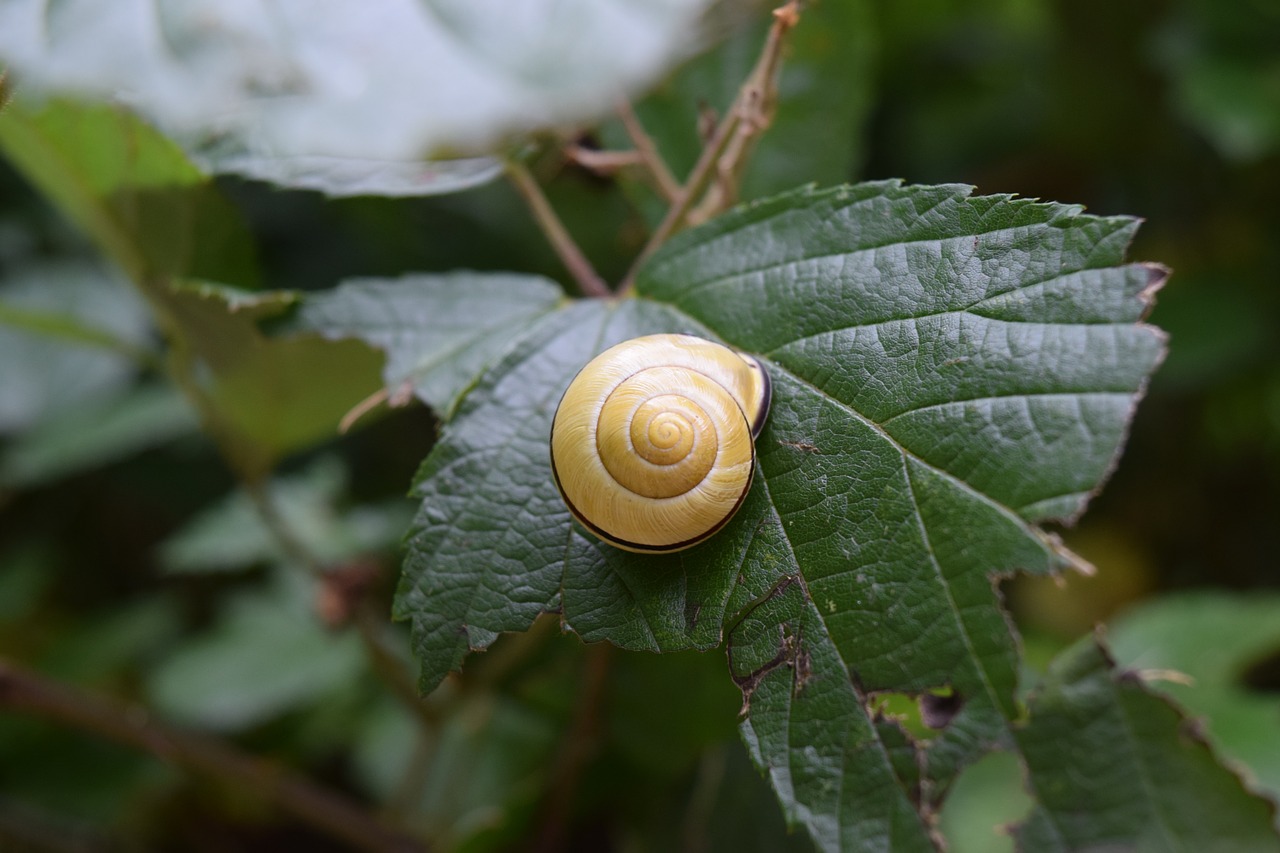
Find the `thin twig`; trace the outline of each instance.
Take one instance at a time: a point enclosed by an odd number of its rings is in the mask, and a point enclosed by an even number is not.
[[[409,380],[405,380],[393,392],[385,387],[379,389],[355,404],[340,420],[338,427],[338,433],[343,436],[353,427],[356,422],[366,414],[384,403],[391,409],[406,407],[413,398],[413,385]]]
[[[440,715],[419,692],[417,684],[409,674],[404,662],[387,643],[383,635],[385,620],[377,616],[367,601],[356,608],[355,622],[374,670],[406,709],[415,716],[424,732],[433,732],[439,728]]]
[[[741,111],[740,119],[728,144],[716,163],[715,182],[708,190],[700,204],[686,215],[686,225],[700,224],[737,202],[738,183],[747,163],[754,143],[771,123],[776,112],[778,72],[780,67],[782,38],[799,22],[799,3],[794,1],[774,11],[775,22],[756,68],[752,72],[734,108]]]
[[[617,105],[616,112],[643,163],[653,178],[657,188],[668,203],[673,203],[679,196],[681,189],[680,183],[671,171],[628,100],[622,98]]]
[[[721,120],[667,213],[635,260],[623,281],[620,292],[624,293],[633,288],[636,274],[653,253],[684,225],[687,216],[715,178],[738,167],[722,159],[744,124],[749,135],[757,134],[766,126],[785,35],[799,22],[799,3],[794,0],[773,11],[774,20],[757,63],[739,91],[734,103]],[[747,149],[740,139],[736,146],[740,156]]]
[[[585,296],[598,298],[609,297],[611,293],[562,223],[534,178],[521,163],[511,160],[507,164],[507,172],[517,190],[523,198],[558,256]]]
[[[343,435],[348,433],[352,426],[365,414],[375,409],[380,405],[388,400],[390,392],[383,386],[357,403],[341,418],[338,427],[338,434]]]
[[[0,659],[0,707],[26,712],[108,738],[151,754],[160,759],[250,789],[299,820],[361,850],[402,853],[428,850],[426,845],[383,824],[357,804],[278,765],[247,755],[219,742],[169,728],[152,719],[146,710],[75,689]]]
[[[611,175],[626,167],[645,164],[640,152],[634,150],[598,150],[572,143],[565,150],[566,156],[572,161],[598,175]]]
[[[288,558],[305,568],[312,576],[319,577],[324,573],[324,565],[318,556],[299,538],[295,534],[281,513],[267,481],[243,481],[243,485],[249,496],[259,516]]]

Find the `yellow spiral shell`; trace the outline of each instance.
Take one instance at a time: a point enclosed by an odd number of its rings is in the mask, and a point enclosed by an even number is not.
[[[714,534],[733,516],[749,490],[754,470],[754,442],[767,414],[770,397],[769,378],[758,360],[715,343],[687,335],[659,334],[632,339],[612,347],[588,363],[573,380],[558,406],[551,433],[551,460],[556,483],[568,508],[583,525],[606,542],[631,551],[662,552],[684,549]]]

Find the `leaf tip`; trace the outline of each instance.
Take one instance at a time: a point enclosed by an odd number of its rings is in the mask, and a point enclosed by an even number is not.
[[[1140,265],[1146,270],[1148,277],[1147,284],[1138,292],[1138,297],[1146,307],[1148,312],[1154,307],[1156,294],[1163,288],[1172,273],[1170,268],[1158,263],[1148,262]]]

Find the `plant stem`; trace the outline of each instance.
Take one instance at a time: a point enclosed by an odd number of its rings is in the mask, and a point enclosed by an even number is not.
[[[642,157],[637,150],[610,151],[602,151],[584,147],[576,144],[571,144],[566,150],[566,156],[575,163],[599,175],[610,175],[627,166],[645,165]]]
[[[747,148],[746,140],[762,131],[768,124],[784,38],[799,21],[799,5],[797,0],[791,0],[773,12],[774,20],[757,63],[740,89],[733,104],[723,117],[703,149],[695,166],[675,197],[665,216],[633,263],[624,280],[620,292],[625,294],[633,287],[637,272],[659,247],[665,243],[685,222],[686,217],[717,175],[728,177],[740,170]],[[723,159],[733,142],[734,157]]]
[[[574,717],[564,739],[559,761],[553,773],[543,811],[544,817],[535,850],[541,853],[549,853],[564,848],[574,798],[580,777],[599,746],[601,708],[611,663],[612,647],[605,642],[588,646],[582,685],[577,701]]]
[[[31,713],[137,748],[160,759],[254,790],[264,799],[303,822],[361,850],[403,853],[428,850],[426,845],[381,823],[357,804],[279,766],[236,751],[227,745],[163,726],[151,718],[147,710],[77,690],[0,659],[0,707]]]
[[[440,719],[436,709],[427,703],[399,656],[389,647],[383,636],[385,620],[377,616],[367,602],[362,602],[356,609],[355,622],[374,670],[400,701],[416,718],[424,732],[433,732],[439,727]]]
[[[534,178],[522,164],[510,159],[506,165],[508,175],[533,214],[536,221],[548,239],[556,253],[584,295],[597,298],[608,297],[612,294],[575,242],[557,215]]]
[[[288,558],[304,567],[314,577],[320,577],[324,572],[324,567],[321,561],[302,540],[295,535],[281,513],[271,492],[268,481],[242,478],[242,482],[259,516]]]
[[[662,157],[652,139],[642,125],[630,102],[624,99],[618,103],[616,111],[641,160],[653,178],[658,189],[668,203],[673,203],[679,197],[681,186]]]
[[[355,605],[354,620],[357,631],[374,672],[382,682],[420,724],[425,732],[434,732],[439,726],[438,716],[425,702],[403,662],[387,645],[382,636],[382,620],[377,617],[366,600],[361,600]],[[312,576],[318,578],[324,574],[325,567],[319,557],[301,540],[295,535],[278,509],[265,482],[251,483],[246,482],[245,486],[262,520],[289,558],[303,565]]]

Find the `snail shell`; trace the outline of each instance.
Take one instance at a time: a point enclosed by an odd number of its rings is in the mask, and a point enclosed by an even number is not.
[[[747,495],[754,474],[754,439],[762,427],[771,401],[769,378],[759,360],[715,343],[687,335],[661,334],[632,339],[610,348],[588,363],[573,380],[557,408],[551,434],[551,460],[556,483],[570,512],[596,536],[622,549],[641,552],[669,552],[689,547],[714,534],[729,521]]]

